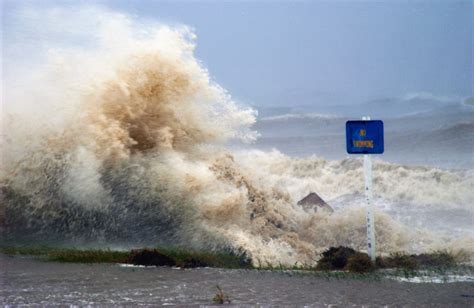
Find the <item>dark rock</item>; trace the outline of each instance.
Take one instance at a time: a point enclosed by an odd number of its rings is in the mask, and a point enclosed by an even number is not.
[[[298,205],[302,206],[305,211],[312,211],[316,212],[319,210],[327,211],[331,213],[334,211],[329,204],[328,204],[317,194],[313,192],[312,192],[302,199],[297,203]]]
[[[163,254],[155,249],[153,250],[143,249],[145,250],[138,250],[132,251],[132,254],[127,262],[135,265],[156,266],[174,266],[176,265],[175,261],[171,258]]]

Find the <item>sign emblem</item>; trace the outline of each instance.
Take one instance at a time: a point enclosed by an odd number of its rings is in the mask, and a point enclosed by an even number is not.
[[[364,120],[360,121],[346,121],[346,146],[348,154],[382,154],[384,150],[383,122],[379,120]]]

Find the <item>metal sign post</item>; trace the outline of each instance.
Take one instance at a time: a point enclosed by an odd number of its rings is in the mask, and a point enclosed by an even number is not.
[[[364,154],[364,160],[365,193],[366,205],[367,243],[367,252],[372,261],[375,262],[376,258],[375,224],[374,213],[374,206],[372,200],[372,169],[371,154],[382,154],[384,150],[383,125],[383,121],[371,121],[369,116],[362,117],[362,121],[346,121],[346,140],[347,152],[350,154]]]
[[[367,248],[368,254],[372,261],[375,262],[376,258],[375,250],[376,252],[375,231],[374,206],[372,202],[372,165],[371,156],[367,154],[364,154],[364,167],[365,189],[365,195],[367,208],[366,209],[367,235]],[[363,120],[370,120],[370,117],[363,117]]]

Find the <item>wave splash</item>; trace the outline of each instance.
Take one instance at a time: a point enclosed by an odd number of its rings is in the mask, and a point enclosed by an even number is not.
[[[70,51],[60,55],[62,65],[44,66],[55,71],[48,76],[61,76],[61,81],[51,77],[53,83],[42,89],[55,89],[50,92],[43,91],[43,109],[60,119],[52,125],[49,117],[29,113],[26,108],[9,116],[3,145],[2,192],[3,227],[6,238],[23,239],[42,239],[83,242],[184,245],[201,249],[245,249],[254,260],[276,264],[312,263],[323,248],[334,245],[349,245],[359,249],[365,247],[364,212],[362,208],[345,209],[330,215],[326,213],[307,213],[295,203],[310,191],[316,191],[328,199],[360,191],[361,168],[358,159],[331,162],[316,158],[292,159],[277,152],[231,152],[224,147],[224,142],[236,138],[251,142],[258,136],[250,127],[255,121],[255,111],[238,106],[224,89],[210,79],[208,72],[194,56],[195,34],[186,27],[156,26],[148,30],[149,36],[134,37],[130,29],[120,34],[123,41],[134,48],[113,48],[109,39],[102,39],[97,49],[87,51],[87,63],[99,63],[87,79],[76,79],[87,66],[66,65],[79,57]],[[393,199],[407,199],[422,204],[435,206],[444,205],[469,207],[472,201],[472,172],[458,173],[425,168],[410,168],[382,163],[375,165],[375,189]],[[421,230],[411,230],[382,212],[376,212],[378,247],[384,252],[429,249],[441,243],[433,235]],[[104,36],[118,36],[117,31],[102,31]],[[6,99],[20,99],[10,92]],[[118,27],[128,29],[126,23]]]

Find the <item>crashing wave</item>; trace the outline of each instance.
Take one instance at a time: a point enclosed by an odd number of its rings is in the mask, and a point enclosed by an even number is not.
[[[295,203],[311,191],[317,191],[325,200],[360,191],[362,172],[360,160],[327,161],[319,158],[294,159],[277,152],[235,152],[225,149],[224,142],[236,138],[251,142],[257,136],[250,128],[255,121],[255,113],[234,103],[228,93],[210,78],[208,72],[194,56],[194,34],[190,29],[155,26],[148,30],[149,36],[134,37],[128,20],[118,28],[127,30],[122,33],[101,28],[102,36],[118,37],[127,44],[127,48],[118,48],[102,37],[96,49],[60,54],[62,66],[46,66],[44,74],[53,77],[19,90],[25,93],[40,93],[43,113],[26,108],[5,117],[6,132],[3,144],[2,192],[3,232],[6,239],[142,244],[156,245],[161,243],[205,249],[229,248],[246,250],[253,260],[276,264],[313,263],[321,250],[331,245],[348,245],[361,250],[365,246],[364,208],[349,208],[330,214],[325,212],[309,214]],[[375,162],[374,191],[388,198],[414,201],[420,205],[469,207],[472,203],[472,171],[453,172],[421,167],[409,167]],[[438,244],[438,240],[425,231],[410,229],[381,212],[376,212],[378,246],[382,252],[428,249]],[[28,107],[37,97],[17,94],[11,88],[4,99]],[[89,65],[74,65],[80,54]],[[89,74],[82,74],[88,67],[94,71]]]

